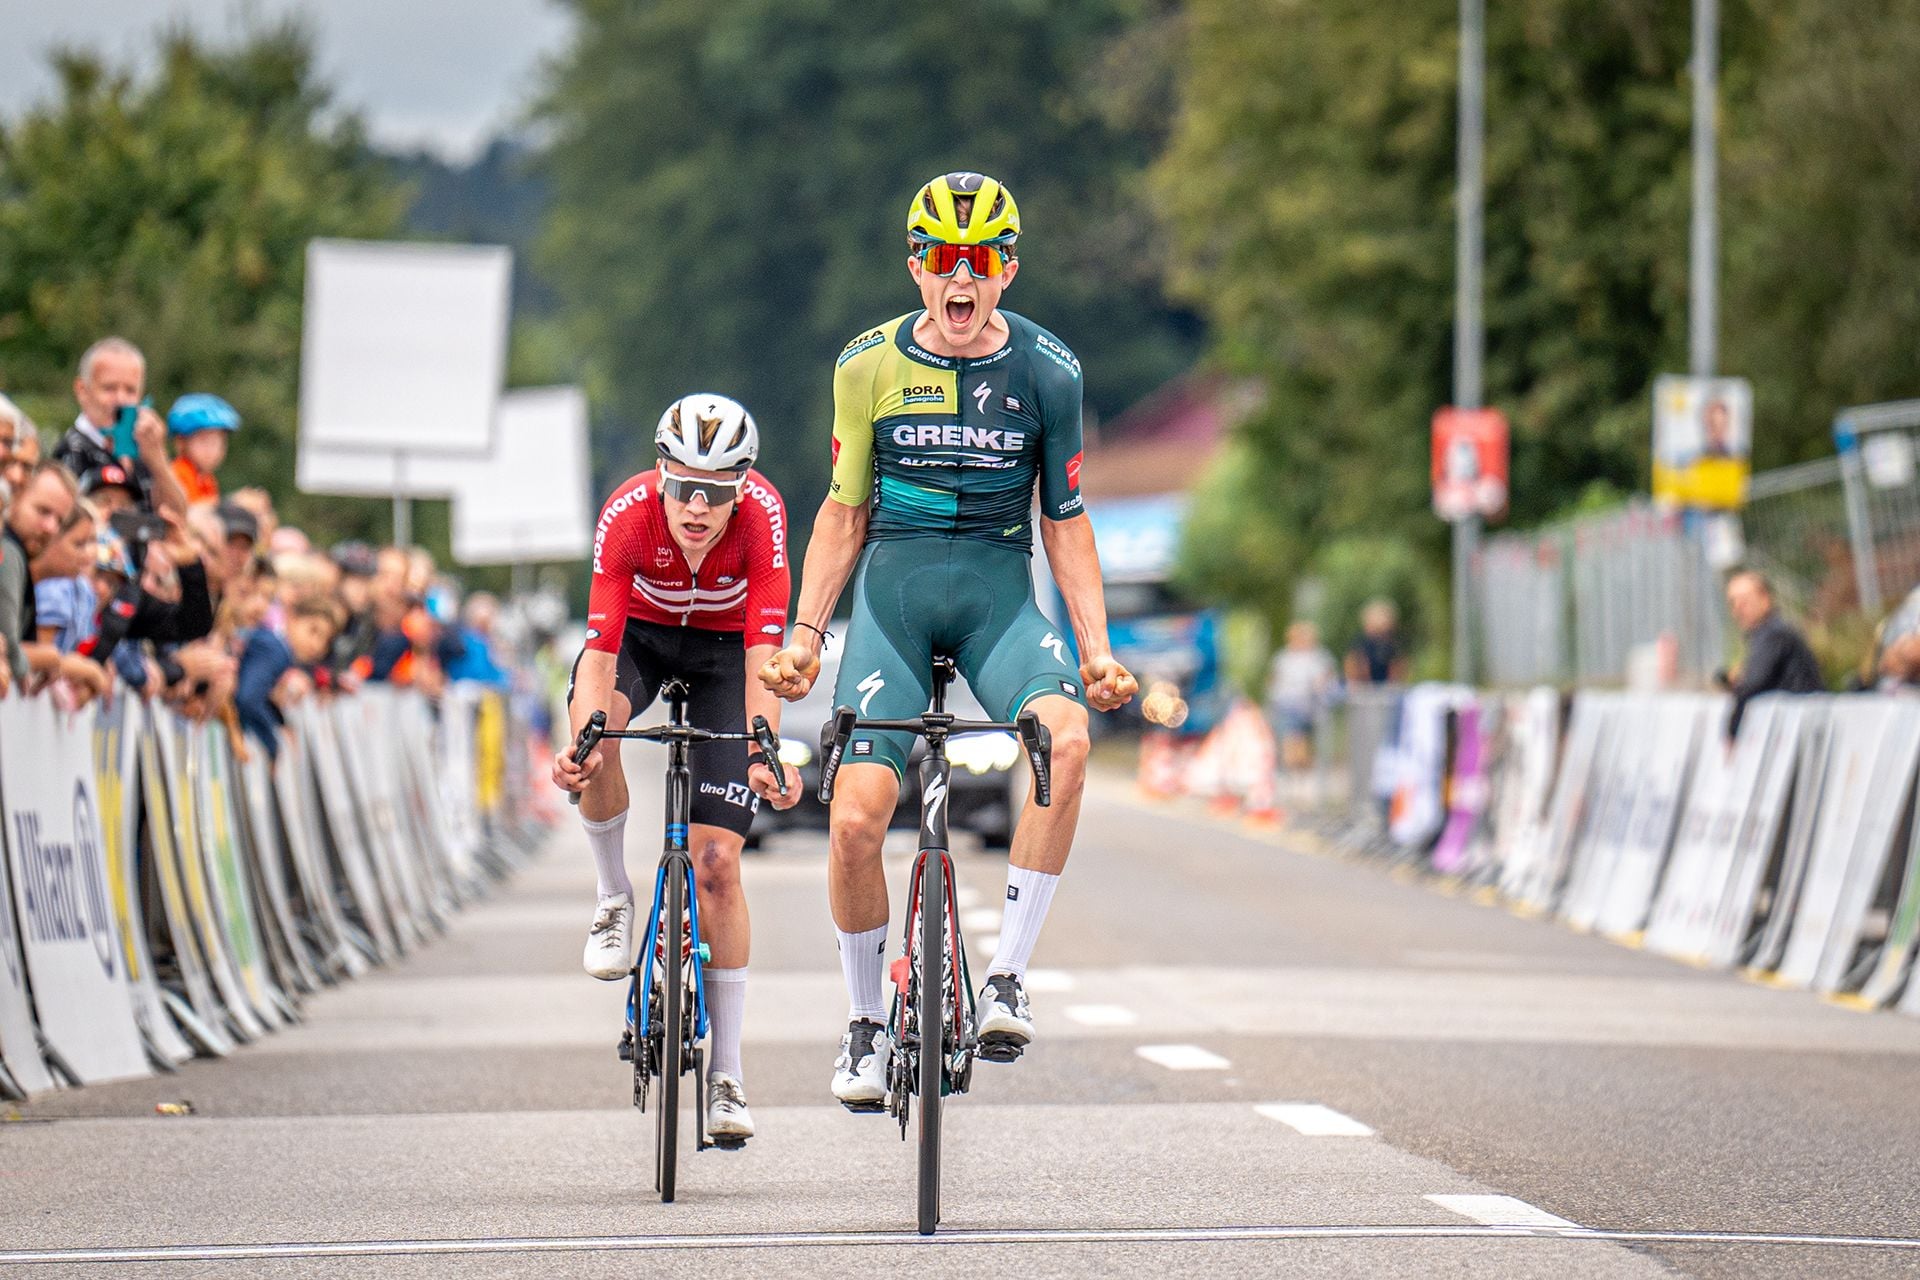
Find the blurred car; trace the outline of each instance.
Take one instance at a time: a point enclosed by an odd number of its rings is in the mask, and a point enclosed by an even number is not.
[[[988,849],[1008,849],[1019,804],[1024,803],[1027,786],[1024,753],[1013,733],[969,734],[948,740],[947,755],[953,766],[949,791],[950,829],[975,833]],[[748,840],[753,848],[765,834],[792,830],[827,830],[829,808],[818,800],[823,734],[829,732],[834,711],[833,692],[839,668],[841,647],[837,636],[824,644],[821,673],[806,697],[783,707],[780,756],[785,764],[801,773],[806,785],[806,798],[787,811],[762,804]],[[925,753],[924,740],[916,740],[890,827],[897,829],[917,829],[920,804],[918,766]],[[962,718],[989,719],[963,679],[948,690],[947,709]]]

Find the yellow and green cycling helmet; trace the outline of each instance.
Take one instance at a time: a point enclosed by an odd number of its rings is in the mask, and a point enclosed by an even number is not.
[[[1021,231],[1018,209],[1010,191],[996,179],[977,172],[961,171],[938,176],[920,188],[909,208],[907,228],[910,245],[934,241],[963,245],[998,243],[1010,247]],[[956,205],[962,198],[972,202],[963,220]]]

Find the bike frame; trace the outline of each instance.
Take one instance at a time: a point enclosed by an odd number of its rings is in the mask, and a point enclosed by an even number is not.
[[[706,1037],[709,1027],[704,992],[704,968],[695,877],[688,847],[692,788],[689,739],[677,735],[668,741],[669,761],[666,777],[665,829],[662,856],[657,869],[652,902],[640,962],[629,986],[628,1021],[635,1028],[636,1044],[647,1036],[649,1011],[643,994],[651,990],[654,958],[662,922],[664,892],[669,874],[684,876],[694,977],[692,988],[694,1023],[693,1041],[697,1042]],[[676,681],[669,681],[661,692],[669,701],[669,726],[687,728],[686,689]]]

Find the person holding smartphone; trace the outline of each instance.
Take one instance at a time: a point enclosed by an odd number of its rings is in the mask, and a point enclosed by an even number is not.
[[[138,506],[149,511],[169,511],[184,518],[189,503],[172,469],[166,449],[168,427],[160,415],[142,401],[145,393],[145,360],[139,349],[123,338],[109,337],[92,344],[81,358],[73,390],[80,409],[74,425],[54,448],[52,456],[78,477],[111,465],[125,468]]]

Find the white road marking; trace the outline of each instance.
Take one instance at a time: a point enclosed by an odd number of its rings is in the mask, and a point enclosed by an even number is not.
[[[1372,1128],[1342,1113],[1319,1104],[1301,1103],[1258,1104],[1255,1109],[1260,1115],[1280,1122],[1307,1136],[1369,1137],[1376,1133]]]
[[[1002,917],[1001,910],[989,907],[976,907],[961,911],[961,924],[963,929],[969,932],[979,932],[999,929]]]
[[[1107,1004],[1068,1005],[1063,1011],[1066,1017],[1083,1025],[1101,1027],[1131,1026],[1139,1021],[1138,1016],[1134,1011],[1123,1006]]]
[[[1546,1212],[1514,1197],[1502,1195],[1428,1195],[1424,1198],[1444,1209],[1487,1226],[1561,1228],[1576,1227],[1574,1223]]]
[[[1443,1225],[1278,1225],[1235,1227],[946,1230],[929,1239],[910,1231],[839,1231],[679,1235],[472,1238],[0,1250],[0,1264],[83,1264],[427,1255],[487,1255],[576,1252],[632,1252],[697,1249],[886,1246],[984,1246],[1038,1243],[1182,1243],[1365,1239],[1487,1239],[1585,1242],[1600,1244],[1714,1244],[1739,1247],[1761,1245],[1873,1248],[1920,1252],[1920,1237],[1709,1231],[1614,1230],[1573,1226],[1535,1228],[1464,1223]]]
[[[1061,993],[1073,990],[1078,985],[1073,975],[1063,970],[1041,969],[1029,969],[1024,984],[1029,993]]]
[[[1175,1044],[1171,1045],[1150,1045],[1137,1047],[1136,1053],[1147,1060],[1171,1070],[1223,1070],[1231,1065],[1227,1059],[1195,1045]]]

